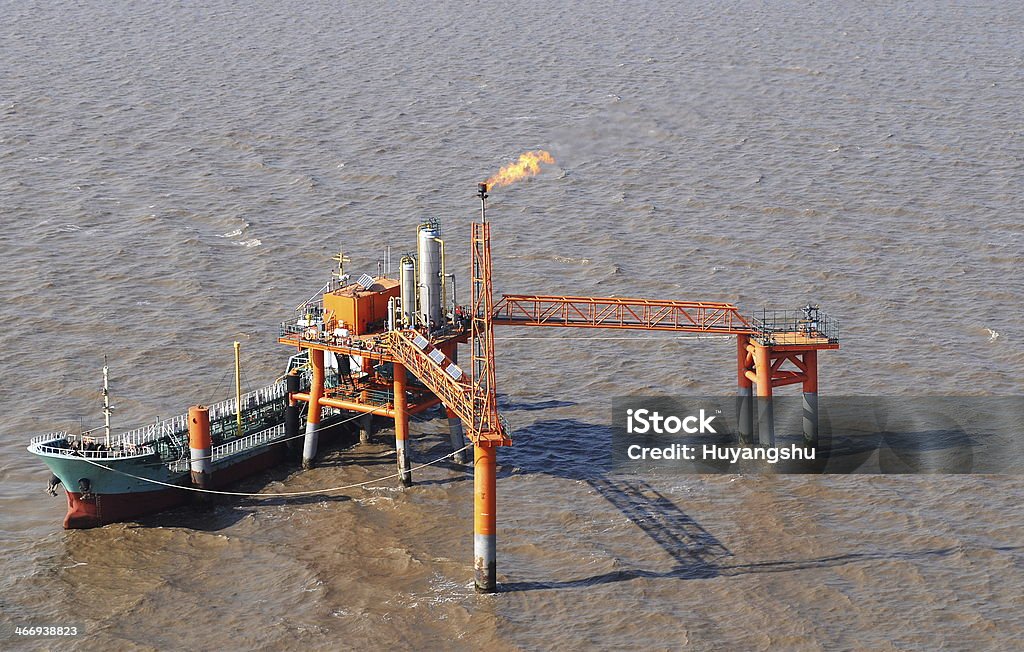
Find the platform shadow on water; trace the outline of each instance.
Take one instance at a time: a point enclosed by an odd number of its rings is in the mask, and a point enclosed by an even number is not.
[[[688,566],[678,566],[668,571],[660,572],[641,569],[625,569],[579,579],[559,581],[512,582],[499,583],[499,590],[504,592],[580,588],[616,582],[640,579],[710,579],[716,577],[730,577],[750,574],[788,572],[841,566],[853,563],[863,563],[875,561],[912,561],[946,557],[962,551],[960,545],[914,551],[887,551],[868,553],[853,553],[815,558],[788,560],[773,560],[743,564],[721,565],[705,569],[715,571],[703,574]],[[996,552],[1020,553],[1024,546],[1007,546],[987,549]]]
[[[646,578],[686,580],[736,576],[759,573],[791,572],[878,561],[939,559],[962,551],[960,546],[914,550],[891,550],[851,553],[803,559],[770,560],[745,563],[732,563],[733,553],[710,532],[646,480],[630,475],[614,474],[611,463],[611,428],[570,419],[558,419],[537,422],[514,433],[516,445],[508,451],[499,470],[499,476],[539,473],[585,482],[633,523],[674,560],[675,566],[667,571],[652,571],[641,569],[623,569],[573,580],[509,582],[499,583],[499,590],[505,592],[575,588]],[[991,548],[994,552],[1019,552],[1024,546]]]
[[[585,482],[641,530],[675,561],[676,567],[666,576],[681,578],[706,578],[719,576],[722,571],[721,561],[733,556],[726,546],[671,500],[643,478],[616,475],[611,472],[611,427],[570,419],[538,421],[514,434],[516,445],[509,450],[506,461],[499,470],[499,477],[528,473],[541,473]],[[630,579],[649,574],[645,571],[624,570],[568,582],[502,583],[502,590],[509,591],[589,585]],[[649,573],[654,577],[665,574]]]
[[[517,401],[506,394],[498,393],[497,399],[499,412],[528,411],[538,411],[555,408],[576,406],[577,402],[553,399],[531,402],[521,401]]]

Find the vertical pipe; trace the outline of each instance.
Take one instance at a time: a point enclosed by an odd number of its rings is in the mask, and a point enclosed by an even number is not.
[[[803,431],[805,442],[810,445],[817,446],[818,442],[818,389],[817,366],[817,350],[812,349],[805,352],[803,358],[806,369],[803,385]]]
[[[758,410],[758,432],[760,445],[764,447],[774,447],[775,443],[771,377],[771,366],[769,348],[756,342],[754,351]]]
[[[318,447],[318,434],[321,412],[320,400],[323,396],[324,382],[324,351],[319,349],[310,349],[310,358],[312,369],[312,382],[310,390],[310,398],[308,406],[306,429],[303,449],[302,466],[305,470],[313,467]]]
[[[477,443],[474,447],[474,551],[475,585],[478,592],[496,592],[496,501],[495,497],[496,485],[496,448],[482,446]]]
[[[412,485],[410,465],[407,450],[408,428],[408,415],[406,389],[407,374],[405,366],[395,361],[393,365],[394,387],[394,400],[396,451],[398,469],[402,486],[408,487]]]
[[[189,408],[188,415],[188,428],[189,438],[191,479],[194,486],[203,489],[211,489],[212,473],[212,441],[210,431],[210,420],[208,407],[196,405]]]
[[[241,437],[243,433],[241,395],[241,381],[240,358],[240,342],[236,341],[233,343],[234,349],[235,375],[236,405],[236,427],[237,429],[236,436]]]
[[[300,453],[300,445],[298,440],[300,433],[300,406],[296,405],[288,405],[285,409],[285,422],[286,444],[289,460],[298,460]]]
[[[749,341],[749,336],[745,334],[738,334],[737,339],[737,380],[738,384],[737,409],[739,444],[745,446],[750,446],[753,442],[753,382],[745,375],[748,370],[747,360]]]
[[[416,289],[415,266],[412,257],[405,256],[401,260],[400,269],[401,324],[403,328],[411,328],[415,326],[415,317],[417,309],[416,302]]]
[[[435,238],[440,246],[440,267],[439,271],[440,281],[440,303],[441,321],[438,322],[438,328],[442,327],[447,320],[446,284],[445,263],[445,242],[440,238]]]

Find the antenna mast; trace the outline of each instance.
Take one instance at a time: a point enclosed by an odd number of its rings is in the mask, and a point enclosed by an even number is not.
[[[109,402],[109,369],[107,365],[107,358],[104,354],[104,364],[102,368],[103,384],[102,392],[103,398],[104,427],[105,433],[105,443],[108,447],[110,443],[111,428],[110,423],[110,416],[112,411]]]

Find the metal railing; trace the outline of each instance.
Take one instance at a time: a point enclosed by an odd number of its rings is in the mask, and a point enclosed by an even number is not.
[[[394,391],[386,390],[365,389],[358,387],[353,389],[345,386],[336,386],[332,387],[328,385],[327,397],[365,403],[366,405],[385,406],[392,404],[394,400]]]
[[[71,434],[65,431],[58,431],[32,437],[29,444],[34,444],[45,443],[67,438]]]
[[[254,434],[237,439],[213,448],[211,452],[211,458],[214,463],[219,460],[259,446],[262,444],[284,437],[285,433],[285,428],[284,423]]]
[[[182,414],[163,421],[119,434],[112,434],[112,441],[139,445],[152,442],[165,436],[171,436],[188,431],[188,414]]]
[[[286,337],[290,335],[303,335],[309,327],[307,326],[300,326],[293,322],[281,322],[280,327],[280,337]]]
[[[121,433],[111,433],[111,445],[128,446],[139,446],[152,443],[166,436],[177,436],[188,432],[188,417],[187,413],[152,424]],[[286,393],[285,382],[278,382],[242,395],[241,405],[243,410],[252,405],[259,406],[284,397]],[[64,439],[69,441],[82,443],[103,441],[102,435],[91,435],[102,428],[98,428],[76,435],[61,431],[32,437],[30,441],[32,445]],[[208,406],[211,423],[238,414],[238,404],[234,397]]]
[[[809,306],[799,310],[773,310],[763,309],[760,315],[752,320],[755,331],[754,337],[758,338],[762,344],[773,345],[820,343],[839,344],[839,322],[814,306]]]
[[[283,380],[273,384],[241,395],[241,404],[244,410],[249,405],[262,405],[274,400],[283,398],[286,393],[286,388]],[[238,415],[239,405],[233,397],[208,406],[211,423],[224,417]],[[186,431],[187,429],[187,414],[186,416]]]
[[[285,434],[285,427],[282,423],[254,434],[235,439],[227,443],[211,448],[211,462],[215,463],[218,461],[255,448],[267,443],[283,438]],[[170,463],[167,467],[173,472],[184,472],[190,469],[190,459],[186,457]]]
[[[33,442],[29,447],[30,451],[37,454],[67,458],[112,459],[143,457],[154,454],[156,450],[150,445],[120,445],[108,449],[98,450],[84,450],[80,448],[74,448],[70,445],[75,441],[76,435],[66,434],[64,441],[66,445],[62,446],[51,445],[56,441],[52,439],[48,442]]]

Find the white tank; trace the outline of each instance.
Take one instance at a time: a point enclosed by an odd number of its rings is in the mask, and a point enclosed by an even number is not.
[[[400,287],[401,309],[403,321],[410,327],[414,326],[414,317],[416,313],[416,289],[415,266],[413,259],[407,256],[401,260],[400,277]]]
[[[419,278],[419,314],[423,325],[428,325],[432,323],[439,328],[442,324],[441,267],[439,234],[435,226],[424,226],[419,230],[418,243]]]

